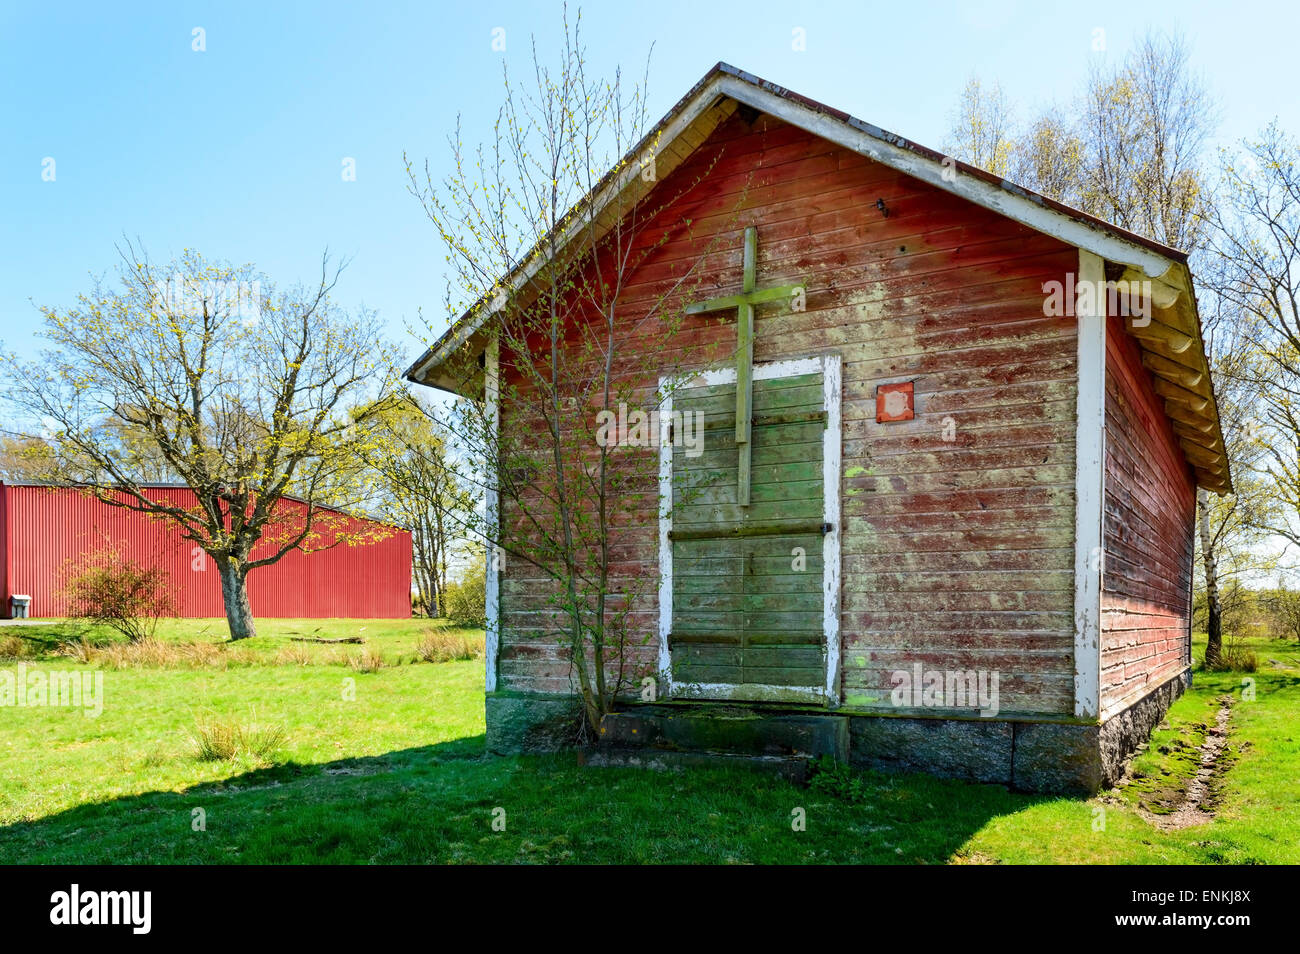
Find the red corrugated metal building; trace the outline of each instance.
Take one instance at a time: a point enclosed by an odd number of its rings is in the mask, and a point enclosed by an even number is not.
[[[69,563],[110,543],[139,562],[163,567],[170,575],[177,615],[188,617],[224,617],[219,575],[212,560],[183,536],[174,523],[101,502],[86,493],[73,489],[24,484],[0,484],[0,614],[9,615],[11,594],[30,595],[32,617],[66,616],[67,606],[60,596],[61,580]],[[412,549],[410,532],[374,521],[347,517],[338,526],[352,542],[310,552],[290,551],[276,563],[253,570],[248,577],[249,596],[255,617],[350,618],[401,618],[410,616]],[[194,492],[180,486],[159,486],[148,489],[158,500],[194,506]],[[285,500],[280,507],[287,522],[305,507],[299,501]],[[265,554],[255,549],[254,559]]]

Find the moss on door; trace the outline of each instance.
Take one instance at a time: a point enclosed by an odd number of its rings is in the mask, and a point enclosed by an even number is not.
[[[808,690],[825,684],[826,646],[823,628],[823,434],[826,426],[821,373],[754,381],[749,506],[738,505],[738,486],[742,478],[736,441],[734,384],[708,385],[677,391],[673,409],[704,416],[703,452],[691,458],[681,446],[674,449],[671,545],[673,549],[673,609],[670,642],[674,682],[719,688],[717,696],[736,699],[773,699],[773,688]]]

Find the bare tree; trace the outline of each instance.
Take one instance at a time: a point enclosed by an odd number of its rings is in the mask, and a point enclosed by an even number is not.
[[[1284,581],[1279,580],[1277,588],[1264,596],[1275,622],[1279,637],[1300,640],[1300,592],[1288,589]]]
[[[455,172],[439,183],[409,167],[411,188],[446,246],[455,280],[448,293],[447,310],[465,326],[486,322],[492,333],[484,372],[468,350],[448,360],[449,376],[484,381],[484,400],[459,402],[443,422],[460,448],[464,483],[485,490],[490,504],[475,518],[472,536],[486,543],[493,573],[507,559],[528,591],[517,596],[546,621],[537,627],[559,642],[589,724],[594,727],[629,685],[630,653],[652,633],[650,599],[658,583],[656,572],[628,556],[658,504],[658,435],[646,419],[659,405],[658,375],[673,375],[674,361],[699,362],[735,355],[733,350],[674,355],[671,343],[684,318],[684,295],[696,287],[699,265],[713,245],[699,241],[690,260],[674,262],[650,297],[627,295],[629,278],[672,238],[690,241],[691,221],[683,216],[656,217],[674,201],[699,196],[708,171],[654,189],[668,167],[657,155],[658,139],[647,123],[644,83],[630,85],[618,71],[605,82],[588,75],[578,20],[571,28],[566,15],[564,44],[557,68],[548,67],[534,54],[527,85],[516,84],[505,72],[505,95],[491,144],[469,153],[457,134],[451,142]],[[596,421],[629,407],[644,421],[611,440],[601,440]],[[608,197],[599,208],[585,199],[597,193]]]
[[[1080,133],[1086,156],[1085,209],[1123,227],[1190,253],[1202,246],[1206,184],[1202,164],[1205,144],[1216,123],[1215,111],[1201,81],[1191,71],[1186,43],[1180,35],[1165,36],[1147,33],[1118,69],[1108,72],[1097,69],[1092,72],[1083,101]]]
[[[346,411],[362,397],[382,402],[392,385],[382,369],[392,365],[373,313],[345,314],[329,298],[340,273],[325,258],[317,285],[281,292],[249,266],[233,267],[212,263],[190,250],[161,270],[129,243],[121,250],[120,285],[99,283],[72,308],[44,307],[44,337],[51,345],[36,362],[7,358],[11,407],[30,421],[44,423],[53,456],[46,476],[59,483],[83,487],[103,501],[168,520],[212,558],[219,572],[231,639],[256,635],[246,584],[249,572],[277,561],[290,551],[319,549],[355,540],[347,520],[330,508],[347,508],[359,495],[353,463],[377,437]],[[142,447],[196,495],[189,507],[151,487],[141,472]]]

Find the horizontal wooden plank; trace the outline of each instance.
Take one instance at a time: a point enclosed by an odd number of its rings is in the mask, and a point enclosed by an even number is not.
[[[742,669],[738,666],[698,666],[674,662],[673,667],[674,680],[683,683],[697,683],[731,685],[739,684],[742,680]]]
[[[752,645],[781,645],[824,646],[824,636],[819,627],[814,629],[779,631],[771,631],[756,629],[742,634],[739,629],[721,630],[703,630],[684,626],[680,628],[674,627],[670,637],[670,645],[687,644],[739,645],[743,642]]]
[[[698,613],[765,612],[796,612],[820,615],[822,607],[822,597],[820,579],[810,579],[804,582],[804,590],[800,592],[762,593],[674,592],[674,615],[685,620]]]

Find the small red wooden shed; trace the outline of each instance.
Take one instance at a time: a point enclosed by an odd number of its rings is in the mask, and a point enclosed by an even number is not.
[[[130,510],[109,505],[77,489],[28,484],[0,484],[0,614],[10,615],[10,597],[16,594],[31,596],[31,617],[65,616],[68,607],[60,594],[61,574],[69,563],[109,543],[139,562],[162,567],[169,573],[177,615],[185,617],[223,617],[224,613],[219,576],[211,559],[181,534],[174,524]],[[351,537],[362,529],[361,542],[310,552],[290,551],[279,561],[251,572],[248,583],[251,606],[256,617],[325,618],[402,618],[410,616],[412,549],[410,531],[348,516],[345,528]],[[193,506],[195,496],[189,488],[176,485],[152,485],[151,492],[176,504]],[[281,504],[288,518],[306,505],[287,499]]]
[[[1040,791],[1093,790],[1110,783],[1191,678],[1191,589],[1196,492],[1230,493],[1229,468],[1186,255],[722,63],[695,85],[573,215],[602,225],[644,188],[636,171],[653,160],[653,216],[641,224],[650,250],[620,285],[620,306],[645,308],[687,262],[698,263],[704,289],[682,305],[688,315],[730,308],[730,322],[698,322],[657,340],[648,322],[631,322],[617,352],[653,347],[667,377],[638,379],[661,421],[690,412],[718,429],[695,458],[659,441],[659,496],[641,509],[628,577],[658,576],[657,602],[639,621],[644,639],[618,663],[656,688],[659,705],[625,736],[680,738],[684,719],[727,718],[753,738],[769,724],[772,751],[816,721],[831,754],[865,765],[926,771]],[[575,692],[564,627],[545,601],[547,582],[523,560],[493,568],[487,579],[487,738],[493,752],[548,745]],[[518,362],[498,333],[510,297],[501,293],[469,310],[407,373],[411,381],[487,400],[503,434],[541,412],[498,396]],[[499,280],[525,304],[535,260]],[[723,363],[705,361],[706,345],[734,342]],[[500,500],[502,527],[522,505]],[[739,304],[753,330],[740,335]],[[695,502],[680,487],[706,487]]]

